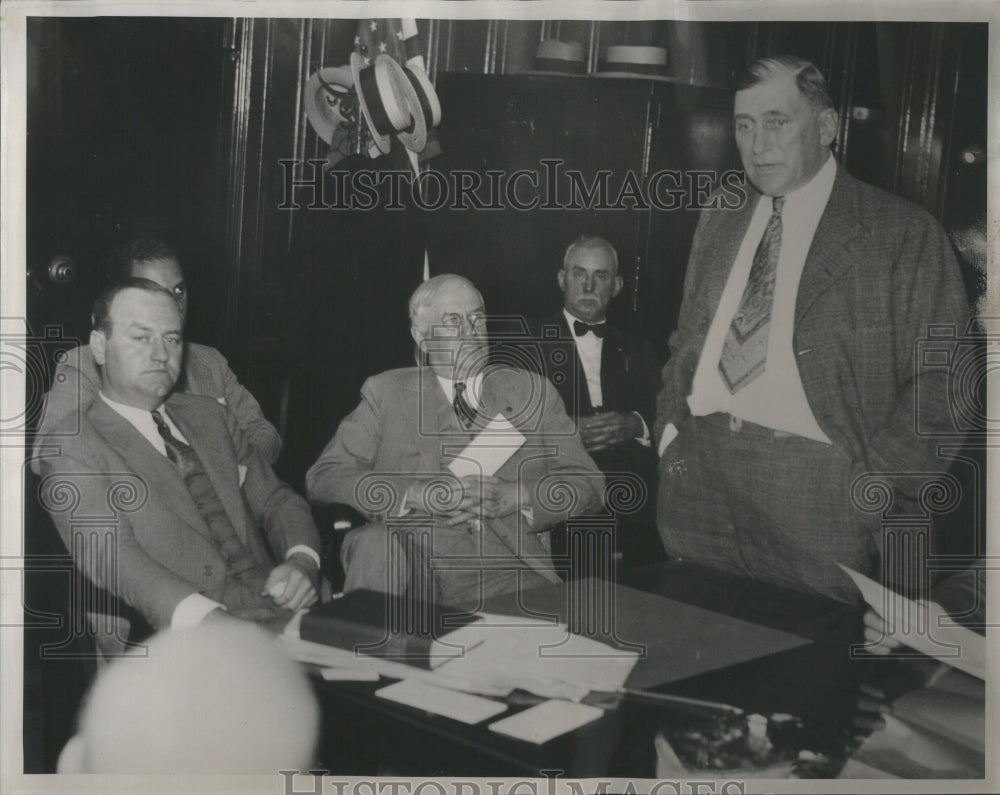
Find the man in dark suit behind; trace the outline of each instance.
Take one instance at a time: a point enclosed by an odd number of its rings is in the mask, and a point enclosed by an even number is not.
[[[950,245],[940,225],[924,210],[849,176],[829,150],[838,131],[838,116],[824,78],[813,64],[788,55],[755,62],[738,82],[734,105],[736,143],[749,181],[749,202],[737,209],[706,209],[700,218],[691,249],[682,304],[658,401],[655,435],[661,456],[658,522],[669,555],[848,601],[858,598],[853,584],[837,567],[838,562],[880,578],[880,563],[903,551],[885,547],[881,510],[864,500],[884,493],[895,517],[926,515],[919,503],[922,485],[948,468],[937,452],[937,435],[950,432],[948,370],[919,355],[919,340],[936,337],[942,346],[964,335],[968,311],[964,288]],[[856,492],[866,475],[876,490]]]
[[[660,385],[660,363],[650,342],[606,321],[610,301],[621,292],[623,281],[618,272],[618,255],[612,244],[598,236],[582,236],[568,246],[557,279],[564,296],[562,312],[531,324],[531,337],[540,347],[541,373],[550,379],[563,399],[568,415],[577,422],[585,448],[608,478],[611,503],[620,502],[623,510],[617,513],[616,546],[623,556],[625,566],[661,560],[665,557],[655,524],[656,458],[649,435],[654,423],[656,395]]]
[[[316,601],[319,539],[307,503],[276,477],[259,451],[252,447],[233,413],[212,398],[174,391],[183,366],[182,314],[172,294],[150,280],[132,279],[108,288],[95,301],[90,347],[100,371],[100,391],[79,417],[66,417],[43,443],[57,453],[40,458],[42,499],[76,564],[100,592],[98,602],[87,604],[99,649],[106,654],[119,654],[143,622],[153,629],[196,624],[207,617],[224,618],[223,613],[253,619],[284,615]]]

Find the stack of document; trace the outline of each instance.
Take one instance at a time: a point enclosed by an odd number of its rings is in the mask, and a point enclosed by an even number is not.
[[[441,687],[492,696],[507,696],[516,688],[541,696],[579,701],[591,691],[617,691],[623,686],[637,660],[637,654],[568,632],[565,625],[527,618],[479,614],[476,621],[434,640],[429,653],[419,667],[387,657],[371,656],[355,650],[303,640],[300,635],[301,616],[294,617],[278,640],[290,658],[323,667],[340,669],[344,674],[336,678],[349,679],[351,670],[367,680],[373,672],[391,678],[414,679]]]

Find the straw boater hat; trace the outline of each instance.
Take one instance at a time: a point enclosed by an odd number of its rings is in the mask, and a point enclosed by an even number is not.
[[[345,115],[344,111],[354,100],[352,89],[354,82],[350,66],[326,67],[314,73],[307,81],[304,98],[304,104],[307,117],[318,137],[328,143],[333,143],[332,139],[336,131],[346,131],[350,121],[351,110]]]
[[[609,46],[596,74],[600,77],[638,77],[661,80],[672,80],[667,71],[667,52],[665,48],[645,46]]]
[[[359,53],[351,53],[351,70],[363,116],[376,144],[381,151],[388,152],[390,148],[390,136],[396,135],[406,148],[420,153],[426,145],[428,127],[440,122],[441,112],[440,104],[432,85],[423,70],[402,67],[388,55],[378,55],[372,64],[366,65]]]
[[[585,70],[583,45],[577,42],[565,42],[555,39],[548,39],[540,42],[536,50],[534,69],[527,74],[554,75],[583,75]]]

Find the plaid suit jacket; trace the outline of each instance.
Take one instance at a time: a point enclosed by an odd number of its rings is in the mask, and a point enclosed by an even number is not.
[[[948,464],[936,451],[940,434],[952,432],[948,369],[919,356],[919,343],[943,327],[961,339],[968,322],[968,300],[953,251],[942,227],[931,215],[910,202],[855,179],[839,165],[832,191],[809,250],[796,299],[793,345],[804,390],[815,419],[832,442],[851,457],[854,476],[876,472],[893,486],[894,500],[914,505],[919,487],[911,474],[942,472]],[[656,441],[668,422],[679,427],[689,413],[687,399],[704,342],[732,266],[760,195],[750,187],[750,200],[739,210],[705,210],[700,218],[689,259],[678,326],[670,340],[671,357],[663,369],[663,385],[657,400]]]

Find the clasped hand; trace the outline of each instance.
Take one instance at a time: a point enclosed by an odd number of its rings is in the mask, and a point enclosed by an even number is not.
[[[449,527],[484,518],[499,518],[516,512],[527,499],[524,490],[517,482],[505,481],[492,476],[467,475],[461,478],[450,478],[445,481],[439,480],[429,483],[425,481],[415,481],[408,487],[406,503],[409,508],[428,512],[443,519]]]
[[[579,423],[580,436],[586,450],[591,451],[607,449],[622,444],[643,434],[642,422],[636,414],[631,412],[607,411],[580,418]]]

